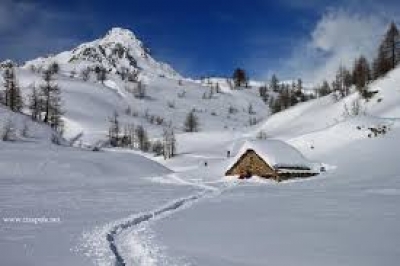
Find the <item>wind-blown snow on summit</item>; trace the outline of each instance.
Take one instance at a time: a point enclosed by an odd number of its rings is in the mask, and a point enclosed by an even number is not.
[[[95,66],[100,66],[105,67],[110,73],[118,73],[124,69],[131,70],[140,70],[149,75],[160,75],[172,78],[182,78],[170,65],[155,60],[150,54],[150,49],[145,46],[130,30],[119,28],[113,28],[102,38],[86,43],[80,45],[71,51],[67,51],[56,55],[43,58],[39,58],[26,63],[24,67],[29,67],[33,66],[39,68],[44,68],[55,62],[59,63],[62,71],[74,71],[78,72],[86,67]]]

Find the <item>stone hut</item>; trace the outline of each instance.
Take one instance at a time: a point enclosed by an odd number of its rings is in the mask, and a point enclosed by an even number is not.
[[[316,164],[309,161],[296,149],[283,141],[275,140],[258,140],[256,141],[246,141],[230,164],[225,174],[227,176],[237,176],[242,179],[257,176],[280,181],[292,178],[308,177],[318,175],[319,171],[315,170]]]

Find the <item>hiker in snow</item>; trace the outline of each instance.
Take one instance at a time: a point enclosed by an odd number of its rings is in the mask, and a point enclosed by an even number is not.
[[[227,158],[230,158],[231,154],[230,151],[227,151]]]

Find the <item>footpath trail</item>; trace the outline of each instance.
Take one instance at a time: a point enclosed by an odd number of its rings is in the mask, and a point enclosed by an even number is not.
[[[192,186],[202,190],[201,192],[184,198],[179,198],[153,211],[142,213],[113,226],[106,235],[108,246],[115,258],[115,266],[124,266],[128,265],[120,251],[117,243],[116,238],[126,230],[134,230],[144,223],[163,219],[192,206],[196,203],[204,199],[216,197],[229,187],[220,188],[206,184],[198,183],[191,183],[180,178],[175,174],[171,174],[166,176],[178,184]]]

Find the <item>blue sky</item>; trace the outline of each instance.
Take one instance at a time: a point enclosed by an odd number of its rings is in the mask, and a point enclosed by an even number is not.
[[[297,1],[270,1],[262,0],[244,1],[206,0],[200,1],[182,0],[102,1],[84,0],[55,1],[47,0],[30,1],[0,0],[0,60],[10,58],[21,62],[38,56],[70,49],[79,44],[102,36],[112,27],[122,27],[130,29],[153,50],[154,57],[169,63],[180,72],[187,76],[215,75],[222,76],[230,75],[234,67],[244,67],[254,78],[263,79],[276,72],[284,78],[294,78],[298,76],[313,78],[311,75],[319,65],[330,64],[325,60],[332,60],[332,66],[338,63],[337,53],[341,59],[354,56],[358,52],[371,52],[375,42],[366,46],[363,38],[370,38],[383,32],[375,33],[371,31],[384,31],[384,26],[395,17],[400,5],[391,0],[379,1],[360,1],[356,0],[342,1],[309,0]],[[330,46],[352,45],[352,40],[358,49],[338,49]],[[343,31],[343,42],[338,41],[337,35]],[[357,35],[355,41],[350,35]],[[346,32],[349,27],[352,31]]]

